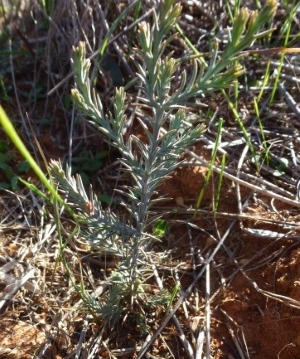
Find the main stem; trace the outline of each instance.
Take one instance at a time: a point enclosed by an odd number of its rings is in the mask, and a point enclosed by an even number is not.
[[[130,276],[132,283],[132,290],[131,301],[135,296],[135,281],[137,277],[137,262],[140,256],[140,250],[144,245],[145,239],[145,230],[147,226],[149,214],[149,209],[153,192],[153,186],[150,193],[150,184],[153,179],[152,170],[157,162],[161,159],[156,156],[157,151],[156,150],[159,144],[159,134],[163,120],[164,112],[159,105],[154,109],[153,134],[151,140],[149,137],[149,149],[148,156],[140,155],[145,158],[143,174],[140,181],[139,186],[141,189],[140,198],[140,202],[137,206],[136,227],[137,234],[134,240],[133,250],[130,257],[131,267]]]

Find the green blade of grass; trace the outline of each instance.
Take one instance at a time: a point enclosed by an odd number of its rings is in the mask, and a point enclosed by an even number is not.
[[[214,148],[213,149],[212,155],[207,174],[206,174],[203,186],[198,197],[196,204],[196,206],[197,210],[200,206],[202,201],[207,187],[213,171],[213,168],[217,154],[218,148],[219,142],[220,144],[221,135],[222,131],[223,121],[224,120],[220,119],[218,125],[218,130]]]
[[[13,125],[2,107],[0,105],[0,123],[7,135],[23,157],[27,161],[30,166],[42,183],[49,191],[51,194],[58,202],[66,207],[68,207],[61,197],[59,195],[54,187],[45,175],[34,159],[29,152],[21,139],[17,133]],[[71,209],[67,209],[72,213]],[[50,197],[47,199],[51,201]]]

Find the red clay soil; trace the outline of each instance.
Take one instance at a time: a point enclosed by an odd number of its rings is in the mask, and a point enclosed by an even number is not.
[[[213,298],[211,302],[211,354],[214,359],[223,359],[242,358],[238,348],[252,359],[300,359],[300,314],[299,310],[300,290],[299,216],[297,211],[282,203],[278,203],[260,195],[253,195],[249,189],[241,189],[242,202],[248,195],[249,201],[243,215],[256,219],[237,220],[225,242],[224,246],[217,254],[211,268],[211,283]],[[45,311],[36,312],[36,318],[24,318],[27,308],[19,302],[15,307],[13,300],[1,315],[0,330],[0,358],[23,359],[32,358],[50,337],[50,327],[45,321],[51,314],[51,310],[45,305]],[[202,187],[207,169],[203,167],[180,167],[161,187],[159,193],[170,198],[165,204],[166,208],[187,208],[195,202]],[[174,214],[171,219],[179,219],[185,222],[192,222],[205,232],[195,232],[193,246],[205,253],[215,246],[207,245],[207,233],[222,237],[234,219],[226,216],[214,219],[200,214],[192,221],[190,216]],[[173,233],[163,245],[174,249],[173,260],[179,262],[185,262],[188,268],[191,264],[190,247],[186,224],[173,224]],[[223,180],[220,202],[218,212],[237,214],[237,202],[235,185],[227,180]],[[2,253],[14,257],[16,250],[13,237],[7,232],[2,232],[0,238]],[[217,179],[215,176],[206,189],[201,209],[211,210]],[[197,289],[200,296],[199,312],[190,318],[189,327],[199,316],[203,319],[203,308],[205,292],[205,283],[200,281]],[[68,354],[50,343],[46,358],[62,358]],[[202,158],[209,159],[211,154],[200,145],[194,149]],[[191,277],[182,275],[182,287],[190,285]],[[152,353],[156,353],[156,357],[163,358],[163,350],[154,347]],[[284,228],[283,222],[295,223],[294,227],[288,230]],[[1,277],[1,289],[5,292],[8,282]],[[175,330],[168,341],[170,347],[172,340],[177,341]],[[185,358],[185,352],[180,349],[178,358]],[[43,298],[35,297],[42,308]],[[259,219],[269,219],[275,223],[267,223]],[[250,234],[248,228],[261,231]],[[131,354],[122,358],[135,357]],[[169,325],[165,331],[172,330]],[[104,352],[98,358],[105,357]],[[49,145],[47,149],[55,148]]]

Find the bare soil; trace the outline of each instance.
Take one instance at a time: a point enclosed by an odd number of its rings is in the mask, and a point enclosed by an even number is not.
[[[184,270],[178,272],[183,289],[191,283],[193,273],[192,268],[191,241],[195,252],[199,250],[204,257],[215,245],[208,240],[208,235],[217,231],[221,238],[228,229],[230,223],[235,222],[222,248],[216,255],[210,270],[211,302],[211,352],[214,359],[229,358],[240,358],[239,347],[253,359],[284,358],[300,358],[300,318],[299,314],[300,286],[299,212],[281,204],[277,206],[277,202],[243,189],[244,195],[250,198],[244,214],[246,219],[235,218],[233,214],[238,214],[234,186],[224,180],[219,212],[226,214],[221,218],[214,218],[210,215],[198,214],[193,224],[198,227],[187,229],[190,215],[184,214],[172,214],[168,218],[179,220],[181,224],[173,223],[169,234],[161,245],[168,249],[174,249],[170,261]],[[41,358],[65,358],[72,353],[65,343],[60,343],[60,337],[71,336],[71,343],[75,344],[81,332],[72,321],[69,328],[60,328],[59,323],[62,315],[57,313],[57,301],[53,299],[53,308],[49,302],[49,294],[38,291],[39,286],[32,285],[32,289],[23,285],[5,304],[1,315],[0,358],[31,358],[48,343],[46,352]],[[2,225],[1,238],[1,260],[2,266],[12,263],[10,270],[1,274],[2,297],[11,290],[23,273],[35,254],[28,250],[24,250],[24,245],[36,240],[32,234]],[[198,167],[179,169],[162,187],[159,194],[168,196],[171,200],[160,210],[168,212],[171,208],[179,211],[195,201],[202,186],[207,168]],[[204,323],[205,283],[204,278],[199,283],[189,300],[194,309],[187,318],[180,312],[187,335],[194,337]],[[140,339],[139,335],[124,325],[120,348],[137,347]],[[163,336],[170,347],[175,346],[180,353],[179,357],[186,357],[178,340],[176,329],[170,324],[166,329]],[[211,214],[210,208],[214,191],[211,182],[207,187],[202,208]],[[54,263],[56,249],[49,250],[50,263],[40,263],[38,268],[44,267],[46,277]],[[165,347],[162,341],[157,341],[151,351],[155,357],[163,358]],[[56,292],[58,286],[63,285],[60,271],[51,273],[58,276],[59,283],[49,283],[48,290]],[[61,297],[62,305],[59,311],[73,311]],[[200,147],[197,152],[209,160],[210,153]],[[97,323],[90,324],[89,331],[97,333]],[[248,229],[259,230],[258,234],[250,234],[246,231]],[[134,357],[134,351],[121,357],[126,358]],[[105,351],[101,351],[98,357],[106,357]],[[82,325],[82,318],[77,318],[79,327]],[[34,274],[29,282],[36,283]],[[289,223],[294,226],[283,230]],[[93,270],[97,269],[97,265],[90,265]],[[15,237],[20,235],[25,237],[21,240]],[[191,231],[191,239],[187,235]],[[228,219],[226,213],[231,214]]]

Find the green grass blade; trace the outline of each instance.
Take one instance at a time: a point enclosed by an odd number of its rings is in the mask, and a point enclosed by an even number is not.
[[[30,166],[42,183],[49,191],[51,194],[57,201],[65,206],[65,202],[63,200],[58,194],[55,188],[47,178],[41,169],[33,158],[29,152],[21,139],[17,133],[13,125],[2,107],[0,105],[0,123],[7,135],[26,161],[27,161]]]
[[[205,178],[204,183],[197,200],[196,205],[197,210],[200,206],[204,196],[205,191],[207,187],[213,171],[213,168],[217,154],[218,147],[221,137],[223,122],[222,118],[221,120],[220,118],[218,125],[218,130],[216,138],[215,145],[213,149],[212,157],[210,161],[208,171]]]

